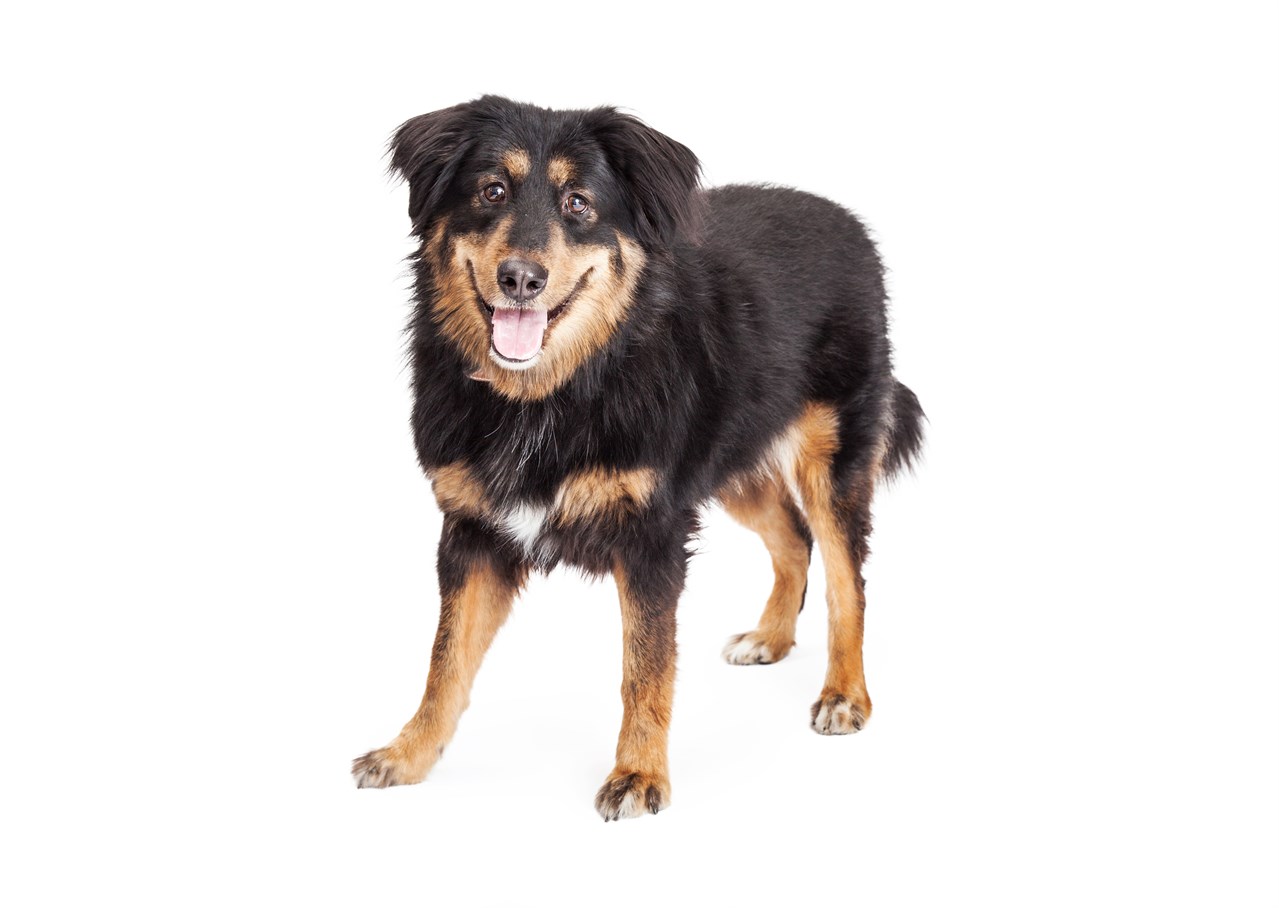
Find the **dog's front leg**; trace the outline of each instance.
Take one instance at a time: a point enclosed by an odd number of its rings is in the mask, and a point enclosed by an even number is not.
[[[460,716],[468,704],[470,689],[485,653],[510,611],[514,598],[527,575],[527,567],[505,553],[489,531],[473,520],[447,516],[439,546],[438,569],[441,594],[440,616],[425,693],[417,712],[391,744],[354,760],[352,771],[359,787],[384,787],[421,782],[453,736]]]
[[[670,788],[667,759],[667,744],[676,662],[676,606],[684,581],[686,556],[682,545],[662,558],[635,556],[619,558],[614,571],[620,598],[623,630],[623,719],[616,752],[616,765],[595,798],[596,808],[606,821],[658,812],[669,804]]]

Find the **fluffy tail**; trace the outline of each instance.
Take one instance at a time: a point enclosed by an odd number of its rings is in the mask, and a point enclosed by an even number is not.
[[[886,476],[890,477],[905,470],[912,469],[922,447],[924,413],[915,393],[899,382],[895,382],[893,397],[893,416],[883,468]]]

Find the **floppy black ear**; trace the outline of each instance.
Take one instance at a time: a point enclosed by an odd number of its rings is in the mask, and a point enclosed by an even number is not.
[[[695,238],[699,227],[701,205],[697,191],[701,164],[691,150],[648,126],[638,119],[610,108],[596,110],[593,131],[603,148],[612,168],[621,178],[629,194],[639,240],[647,249],[668,246],[678,237]]]
[[[396,131],[390,143],[391,160],[390,169],[403,177],[410,185],[409,214],[416,233],[420,234],[441,202],[473,140],[469,129],[472,104],[466,103],[415,117],[402,124]]]

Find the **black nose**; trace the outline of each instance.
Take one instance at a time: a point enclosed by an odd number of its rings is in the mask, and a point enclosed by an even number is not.
[[[519,259],[508,259],[498,267],[498,282],[503,292],[509,299],[522,303],[530,301],[544,289],[548,276],[546,269],[536,263]]]

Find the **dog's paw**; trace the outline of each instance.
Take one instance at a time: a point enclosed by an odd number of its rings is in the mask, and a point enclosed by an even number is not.
[[[358,788],[385,788],[397,785],[415,784],[423,780],[430,768],[430,762],[397,741],[386,747],[369,752],[353,760],[352,773]]]
[[[597,794],[595,801],[596,809],[606,821],[637,817],[647,813],[656,814],[670,804],[670,788],[667,778],[638,772],[622,773],[615,771],[606,781]]]
[[[871,706],[869,699],[863,693],[860,704],[840,694],[825,693],[811,708],[811,728],[820,734],[829,735],[841,735],[859,732],[870,718]]]
[[[722,652],[723,657],[728,663],[739,665],[768,664],[781,660],[790,649],[790,645],[784,646],[766,642],[757,631],[753,631],[735,635],[728,640]]]

